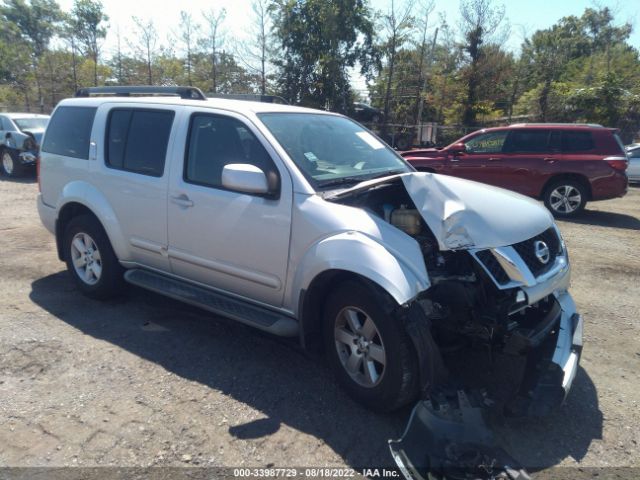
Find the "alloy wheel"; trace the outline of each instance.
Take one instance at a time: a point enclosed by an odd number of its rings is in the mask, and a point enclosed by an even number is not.
[[[75,272],[82,281],[89,285],[94,285],[100,280],[102,273],[102,261],[100,253],[94,240],[86,233],[80,232],[73,237],[71,244],[71,257]]]
[[[574,212],[580,207],[582,200],[582,196],[578,189],[571,185],[562,185],[555,188],[550,194],[549,202],[553,210],[565,214],[569,214]]]
[[[373,320],[363,311],[354,307],[346,307],[338,313],[335,321],[334,336],[335,344],[341,364],[350,377],[358,384],[365,387],[373,387],[379,384],[385,372],[386,360],[386,353],[381,336]]]
[[[12,175],[14,171],[14,162],[13,158],[10,153],[6,152],[4,152],[2,158],[2,160],[3,168],[7,175]]]

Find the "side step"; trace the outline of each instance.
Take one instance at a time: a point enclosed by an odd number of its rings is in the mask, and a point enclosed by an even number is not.
[[[198,307],[223,316],[228,317],[245,324],[276,335],[286,337],[291,337],[298,334],[298,323],[292,318],[264,308],[242,301],[220,293],[157,273],[140,269],[130,269],[124,275],[125,280],[132,284]]]

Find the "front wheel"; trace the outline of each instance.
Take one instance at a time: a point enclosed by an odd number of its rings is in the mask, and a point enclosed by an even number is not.
[[[0,169],[3,175],[7,177],[12,178],[19,177],[23,172],[22,166],[18,160],[16,154],[10,150],[6,149],[2,149],[0,155],[1,156]]]
[[[583,210],[586,204],[587,196],[586,190],[582,184],[573,180],[560,180],[554,182],[547,187],[544,194],[544,201],[545,205],[552,213],[555,217],[564,218],[570,217],[578,213]]]
[[[328,361],[339,383],[353,398],[367,407],[379,411],[388,411],[396,409],[408,403],[416,397],[418,373],[417,359],[411,342],[401,322],[389,312],[384,301],[385,292],[375,292],[355,282],[348,282],[341,285],[328,296],[325,310],[323,335]]]

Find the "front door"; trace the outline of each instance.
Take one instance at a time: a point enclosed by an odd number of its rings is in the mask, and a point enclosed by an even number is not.
[[[483,133],[466,141],[466,151],[461,153],[450,156],[448,161],[449,165],[448,172],[451,175],[484,183],[500,186],[503,182],[502,178],[504,167],[502,150],[509,130],[500,130],[491,132]]]
[[[173,273],[224,291],[257,300],[272,306],[281,306],[283,298],[288,260],[292,204],[292,184],[288,173],[273,150],[254,127],[242,117],[226,113],[214,114],[193,109],[185,128],[189,131],[180,137],[185,139],[183,161],[176,161],[171,173],[168,208],[169,256]],[[223,188],[221,177],[224,165],[238,163],[256,165],[270,177],[276,178],[279,185],[278,195],[269,197],[237,192]]]

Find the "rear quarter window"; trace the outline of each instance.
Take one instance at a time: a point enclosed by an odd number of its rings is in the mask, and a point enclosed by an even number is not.
[[[96,107],[83,107],[61,106],[55,112],[49,123],[47,128],[44,142],[41,151],[80,159],[88,159],[89,153],[90,136],[96,111]]]
[[[591,133],[587,131],[564,131],[562,135],[562,148],[563,152],[584,152],[592,150],[595,147]]]

